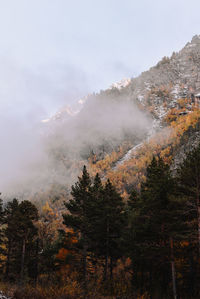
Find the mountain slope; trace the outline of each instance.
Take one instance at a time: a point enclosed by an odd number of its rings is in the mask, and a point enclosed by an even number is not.
[[[180,52],[172,54],[171,58],[165,57],[156,65],[136,78],[124,80],[97,94],[90,95],[81,101],[79,112],[73,113],[67,106],[44,124],[48,133],[45,141],[47,154],[50,162],[48,177],[52,183],[72,185],[83,165],[87,164],[92,175],[99,172],[103,178],[109,177],[118,187],[125,196],[132,186],[139,188],[141,181],[145,179],[145,169],[154,154],[159,154],[175,168],[181,159],[180,151],[184,146],[190,149],[197,140],[192,136],[199,136],[198,130],[199,118],[198,94],[200,90],[200,36],[195,36]]]
[[[199,101],[200,81],[200,36],[195,36],[180,52],[172,54],[171,58],[164,57],[157,65],[148,71],[141,74],[138,78],[132,79],[127,86],[117,91],[113,89],[113,93],[118,93],[128,97],[130,101],[135,101],[142,110],[147,110],[153,115],[154,121],[154,129],[147,133],[150,137],[130,149],[125,156],[118,161],[113,158],[114,154],[108,155],[104,160],[97,163],[95,165],[91,163],[92,172],[100,172],[104,177],[105,173],[118,187],[121,191],[126,193],[129,189],[129,187],[134,185],[139,188],[141,182],[145,177],[145,169],[154,154],[159,154],[165,158],[166,162],[171,163],[171,168],[176,168],[183,158],[184,154],[184,149],[189,150],[199,142]]]

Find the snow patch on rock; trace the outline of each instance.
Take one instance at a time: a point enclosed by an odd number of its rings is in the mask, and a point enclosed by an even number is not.
[[[125,78],[120,81],[112,84],[110,88],[108,89],[116,88],[120,90],[121,89],[128,86],[131,82],[131,79],[129,78]]]

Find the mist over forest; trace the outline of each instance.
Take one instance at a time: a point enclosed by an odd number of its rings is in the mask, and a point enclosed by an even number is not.
[[[151,115],[141,111],[134,102],[124,97],[115,99],[111,97],[93,95],[80,107],[80,111],[71,115],[64,111],[58,119],[51,119],[47,122],[38,121],[33,123],[23,120],[18,120],[12,119],[6,131],[6,136],[1,137],[5,142],[2,147],[4,153],[4,157],[1,169],[3,179],[1,182],[1,190],[7,194],[12,193],[34,192],[34,190],[48,189],[52,183],[63,184],[71,184],[82,168],[77,168],[74,175],[71,178],[71,162],[78,161],[87,161],[91,153],[104,154],[117,150],[120,145],[123,141],[128,140],[133,144],[144,138],[152,125]],[[0,125],[4,125],[2,117]],[[5,138],[12,135],[11,140]]]

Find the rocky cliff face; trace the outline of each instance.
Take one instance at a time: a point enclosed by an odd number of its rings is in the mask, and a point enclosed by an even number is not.
[[[183,159],[186,152],[200,141],[199,125],[194,128],[192,118],[194,114],[195,124],[199,123],[198,117],[200,85],[200,35],[193,37],[192,41],[188,43],[182,50],[177,53],[173,53],[171,57],[165,57],[153,67],[136,78],[126,80],[112,85],[109,89],[102,91],[98,94],[94,94],[87,97],[79,113],[71,114],[69,123],[69,109],[64,109],[57,114],[52,121],[59,123],[59,141],[62,146],[62,154],[55,154],[57,157],[61,155],[63,160],[70,160],[70,155],[76,153],[77,158],[77,149],[81,147],[81,159],[85,159],[86,163],[88,158],[94,166],[94,171],[103,172],[103,176],[112,171],[112,179],[115,175],[119,179],[120,175],[125,175],[126,171],[129,172],[130,184],[132,184],[131,177],[138,172],[143,173],[153,154],[161,153],[171,164],[174,170]],[[177,123],[175,121],[172,127],[170,122],[166,122],[166,116],[174,109],[172,119],[178,120],[177,124],[180,128],[174,133],[172,132]],[[156,138],[153,142],[152,139],[160,130],[162,136],[162,130],[169,140],[166,142],[162,140],[162,146]],[[67,134],[70,135],[70,143],[75,145],[72,151],[65,143]],[[170,127],[170,139],[166,131],[166,127]],[[138,159],[141,159],[142,171],[138,165]],[[187,138],[182,138],[181,134],[187,134]],[[184,121],[188,121],[188,126],[184,126]],[[130,159],[130,163],[126,162]]]
[[[200,35],[195,35],[190,42],[187,43],[184,48],[177,53],[174,52],[171,57],[163,57],[163,59],[157,63],[157,65],[144,72],[138,77],[131,79],[123,79],[120,83],[115,83],[107,90],[99,92],[100,94],[89,96],[84,99],[84,104],[88,99],[106,95],[106,96],[114,98],[122,97],[126,97],[140,104],[145,108],[149,106],[154,106],[154,116],[159,118],[163,116],[168,110],[170,108],[176,107],[178,99],[185,98],[190,98],[194,101],[194,96],[200,92]],[[64,115],[69,116],[69,106],[58,113],[60,117],[56,117],[52,119],[58,119]],[[72,115],[74,113],[70,111]]]
[[[165,57],[155,66],[148,71],[142,73],[139,77],[132,79],[127,88],[131,98],[139,102],[144,106],[154,106],[155,117],[162,117],[167,111],[170,108],[176,107],[178,99],[185,98],[189,98],[193,99],[193,96],[200,92],[200,34],[193,37],[191,42],[187,43],[185,47],[178,53],[173,53],[171,58]]]

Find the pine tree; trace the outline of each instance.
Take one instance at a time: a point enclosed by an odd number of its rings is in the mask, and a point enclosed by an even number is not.
[[[7,240],[6,245],[7,249],[6,256],[7,257],[6,261],[5,278],[7,280],[9,279],[14,281],[16,273],[19,273],[20,269],[20,267],[16,267],[17,254],[17,242],[18,240],[16,232],[18,223],[19,215],[18,213],[19,203],[17,199],[13,199],[13,201],[7,203],[5,210],[5,223],[7,226],[5,230],[5,236]]]
[[[197,240],[199,255],[200,257],[200,145],[187,154],[183,162],[177,171],[177,177],[178,189],[180,196],[187,198],[187,205],[188,211],[187,216],[191,223],[195,221],[196,230],[195,239]]]
[[[104,189],[103,206],[100,226],[101,234],[100,241],[102,245],[102,254],[105,259],[105,274],[104,279],[107,280],[108,276],[108,268],[110,271],[110,279],[112,279],[113,271],[113,267],[115,262],[118,258],[122,256],[122,242],[123,236],[122,236],[124,229],[126,221],[125,214],[125,207],[122,198],[110,181],[108,178]]]
[[[68,202],[65,205],[70,213],[63,215],[64,223],[67,227],[71,227],[76,234],[78,241],[77,246],[80,246],[80,251],[82,258],[82,271],[85,284],[86,284],[87,264],[87,260],[90,256],[95,263],[99,259],[104,259],[104,279],[108,280],[108,268],[110,271],[110,278],[112,278],[112,272],[115,261],[122,255],[121,249],[122,237],[125,222],[124,205],[121,197],[109,180],[106,183],[105,187],[104,187],[98,174],[96,174],[93,185],[85,166],[81,177],[78,178],[78,182],[72,187],[72,191],[71,193],[73,198]]]
[[[91,195],[90,191],[91,185],[91,180],[85,165],[83,168],[82,176],[78,177],[78,181],[72,187],[71,196],[72,194],[72,199],[65,203],[66,207],[71,214],[64,214],[63,217],[64,221],[63,222],[67,227],[72,228],[76,235],[78,241],[79,241],[77,245],[80,246],[81,261],[82,267],[81,265],[81,270],[85,289],[87,289],[87,255],[89,244],[88,234],[89,230],[89,226],[88,215],[89,207],[91,200],[90,201]]]
[[[154,261],[157,261],[156,270],[159,275],[155,278],[158,280],[162,277],[161,286],[162,290],[168,285],[169,269],[168,264],[170,261],[173,285],[173,295],[175,299],[176,297],[175,266],[174,262],[173,245],[173,240],[177,233],[179,224],[177,220],[178,211],[179,207],[179,203],[174,200],[173,199],[172,195],[174,191],[174,182],[170,173],[169,166],[163,162],[163,161],[159,156],[158,160],[154,157],[150,165],[147,169],[147,178],[141,189],[141,198],[144,203],[143,212],[145,216],[144,219],[147,231],[149,244],[148,247],[152,252]]]
[[[103,243],[101,242],[102,230],[102,217],[104,213],[104,188],[100,178],[99,174],[97,173],[94,179],[94,181],[90,189],[91,194],[90,199],[90,203],[88,206],[88,222],[89,226],[88,235],[90,242],[90,246],[89,250],[91,253],[91,259],[94,265],[97,266],[98,260],[101,255]]]
[[[199,263],[200,253],[200,144],[187,154],[184,160],[177,170],[177,192],[179,197],[185,200],[185,220],[187,224],[188,230],[187,234],[188,236],[188,245],[184,252],[184,256],[188,269],[185,275],[189,284],[188,287],[190,295],[195,296],[200,296],[198,283],[200,276],[200,267]]]
[[[30,267],[33,262],[34,266],[35,267],[31,267],[32,272],[28,272],[32,274],[34,279],[37,274],[37,270],[36,265],[35,254],[33,254],[32,250],[35,246],[36,256],[37,254],[37,240],[33,240],[37,235],[37,229],[35,225],[34,226],[34,221],[38,221],[38,213],[37,209],[30,201],[24,200],[19,205],[20,218],[18,222],[19,227],[18,228],[18,234],[20,238],[22,241],[21,262],[20,273],[20,280],[22,284],[24,279],[25,258],[26,254],[29,248],[29,260],[27,260],[29,267]],[[31,263],[30,261],[31,258]]]
[[[141,199],[140,194],[139,195],[134,188],[131,193],[127,202],[127,228],[125,232],[126,255],[131,258],[131,268],[132,278],[131,282],[132,284],[133,290],[141,288],[141,283],[143,283],[139,277],[138,273],[143,271],[143,265],[145,260],[144,251],[144,242],[145,238],[143,228],[143,220],[140,214],[142,203]]]
[[[141,193],[139,200],[136,195],[131,198],[129,205],[131,207],[130,212],[132,216],[130,228],[132,236],[131,238],[133,243],[132,246],[136,265],[141,269],[146,269],[144,279],[148,280],[150,289],[153,289],[153,283],[156,282],[156,288],[161,287],[162,291],[168,292],[167,291],[169,283],[170,271],[169,263],[171,266],[171,273],[173,281],[173,295],[176,299],[175,267],[173,250],[174,240],[179,240],[183,237],[184,231],[184,227],[183,220],[181,216],[181,210],[182,202],[177,199],[174,195],[174,181],[170,172],[169,166],[165,164],[161,158],[156,158],[154,157],[151,163],[147,168],[146,177],[146,182],[142,184]],[[137,256],[143,256],[143,260],[139,259],[137,263]]]
[[[37,274],[37,270],[35,268],[33,269],[34,260],[34,256],[33,252],[35,247],[35,243],[37,235],[37,229],[33,223],[38,219],[38,212],[36,207],[29,201],[25,200],[19,203],[17,199],[12,200],[14,201],[8,203],[5,209],[5,221],[6,227],[5,232],[5,236],[7,240],[7,260],[6,265],[5,278],[8,279],[17,280],[23,283],[25,269],[33,276]],[[28,271],[31,266],[32,271]]]
[[[0,201],[0,271],[4,270],[3,269],[4,264],[3,257],[5,255],[5,251],[3,246],[4,244],[4,228],[3,230],[4,219],[3,202],[1,198]],[[0,194],[1,196],[1,192]]]

